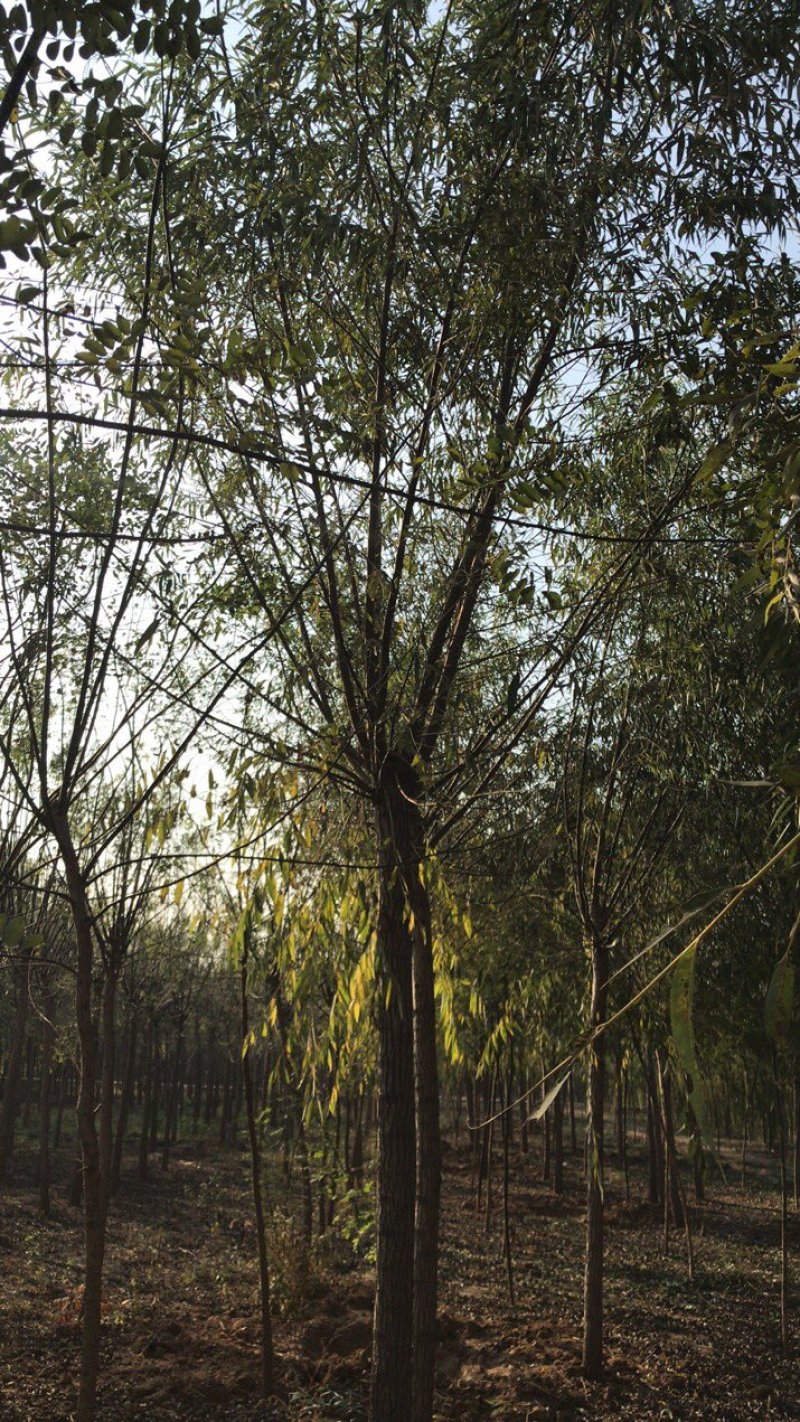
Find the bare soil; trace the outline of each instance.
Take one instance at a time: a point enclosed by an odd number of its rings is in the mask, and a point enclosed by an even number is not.
[[[476,1209],[469,1150],[463,1138],[446,1152],[437,1418],[458,1422],[606,1419],[800,1418],[800,1306],[792,1331],[792,1357],[782,1359],[779,1330],[779,1225],[776,1161],[763,1150],[754,1152],[744,1192],[731,1169],[709,1181],[708,1203],[692,1207],[696,1260],[696,1280],[688,1282],[683,1235],[673,1232],[665,1256],[661,1210],[644,1203],[643,1163],[633,1151],[630,1202],[612,1158],[607,1187],[607,1369],[604,1384],[588,1386],[580,1377],[583,1193],[580,1159],[567,1159],[566,1193],[558,1198],[539,1179],[539,1159],[513,1151],[511,1201],[515,1303],[510,1303],[504,1258],[500,1163],[495,1161],[491,1231],[485,1229],[485,1201]],[[333,1233],[306,1276],[291,1220],[277,1226],[273,1241],[277,1301],[276,1344],[280,1359],[280,1394],[265,1405],[258,1400],[257,1279],[246,1154],[211,1145],[178,1143],[167,1175],[151,1157],[151,1179],[142,1185],[129,1170],[111,1210],[99,1421],[268,1422],[366,1417],[373,1275]],[[74,1405],[78,1358],[82,1259],[81,1216],[56,1188],[51,1219],[39,1218],[33,1186],[33,1156],[23,1141],[13,1182],[0,1197],[0,1412],[1,1422],[69,1422]],[[789,1244],[793,1260],[800,1250],[800,1217],[791,1214]]]

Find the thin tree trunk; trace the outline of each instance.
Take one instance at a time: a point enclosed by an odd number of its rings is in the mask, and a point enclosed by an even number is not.
[[[552,1108],[549,1108],[544,1114],[542,1118],[543,1146],[542,1173],[542,1181],[547,1182],[551,1181],[552,1165],[552,1134],[551,1130]],[[547,1094],[546,1066],[543,1059],[541,1065],[542,1083],[541,1090],[542,1100]]]
[[[520,1139],[522,1154],[527,1158],[529,1151],[529,1126],[528,1122],[529,1104],[527,1093],[528,1083],[528,1075],[526,1071],[521,1074],[520,1084],[521,1088],[520,1093],[522,1099],[520,1103],[520,1115],[519,1119]]]
[[[364,1134],[363,1127],[364,1099],[363,1092],[360,1091],[356,1101],[354,1135],[351,1159],[352,1181],[355,1188],[362,1189],[364,1182]]]
[[[162,1146],[161,1167],[162,1171],[168,1171],[174,1129],[177,1122],[182,1068],[183,1024],[179,1022],[171,1072],[165,1071],[165,1120],[164,1137]]]
[[[264,1399],[270,1395],[274,1386],[274,1352],[270,1300],[270,1278],[261,1170],[261,1156],[257,1125],[255,1095],[250,1051],[245,1049],[242,1059],[245,1101],[251,1160],[251,1175],[258,1251],[261,1316],[261,1388]],[[246,1044],[249,1030],[247,975],[247,944],[245,944],[240,968],[241,1018],[242,1041]]]
[[[630,1071],[625,1071],[622,1109],[622,1167],[625,1185],[625,1197],[626,1203],[630,1203],[631,1196],[630,1191],[630,1184],[629,1163],[627,1146],[628,1142],[628,1119],[630,1092]]]
[[[135,1009],[131,1006],[128,1030],[127,1052],[119,1111],[113,1150],[111,1169],[110,1193],[113,1197],[119,1188],[125,1139],[130,1111],[133,1102],[138,1034],[138,1024]]]
[[[705,1201],[704,1169],[702,1141],[696,1116],[690,1099],[691,1085],[687,1078],[687,1122],[690,1133],[690,1144],[694,1193],[695,1202],[699,1204]]]
[[[211,1123],[215,1110],[216,1062],[211,1035],[209,1030],[207,1045],[206,1062],[207,1077],[206,1082],[205,1115],[206,1126]]]
[[[203,1078],[203,1062],[199,1018],[195,1015],[194,1024],[194,1051],[193,1074],[192,1109],[193,1132],[196,1137],[200,1115]]]
[[[15,975],[17,984],[17,997],[12,1038],[5,1080],[2,1109],[0,1116],[0,1182],[6,1178],[13,1155],[15,1131],[19,1106],[29,997],[27,978],[27,964],[17,967]]]
[[[681,1227],[682,1213],[680,1191],[680,1184],[677,1171],[677,1156],[672,1105],[672,1084],[667,1066],[659,1059],[658,1064],[658,1075],[664,1136],[666,1148],[665,1159],[665,1181],[668,1191],[672,1221],[676,1229]]]
[[[43,1024],[39,1118],[39,1154],[38,1169],[39,1203],[41,1212],[45,1217],[49,1216],[50,1210],[51,1169],[50,1126],[53,1079],[52,1063],[55,1039],[55,993],[51,990],[45,993],[43,1008]]]
[[[590,1046],[588,1067],[589,1083],[588,1097],[589,1117],[587,1124],[587,1210],[582,1369],[584,1378],[597,1381],[602,1375],[603,1347],[603,1266],[604,1232],[603,1176],[604,1132],[605,1039],[601,1034]],[[605,1021],[607,1001],[608,951],[605,942],[600,938],[592,941],[592,974],[591,1025],[594,1030]]]
[[[492,1077],[490,1095],[490,1105],[488,1115],[486,1146],[486,1194],[485,1217],[485,1231],[487,1235],[491,1232],[493,1197],[492,1192],[492,1171],[495,1121],[492,1119],[495,1113],[495,1105],[498,1081],[498,1066],[495,1065]]]
[[[479,1134],[478,1172],[476,1194],[476,1211],[480,1210],[481,1205],[483,1182],[489,1178],[489,1164],[491,1145],[491,1125],[488,1118],[493,1114],[494,1106],[494,1091],[495,1077],[493,1072],[490,1083],[486,1081],[483,1092],[484,1102],[484,1124]]]
[[[67,1063],[62,1061],[59,1070],[59,1092],[55,1126],[53,1140],[53,1151],[57,1150],[60,1145],[64,1110],[66,1103],[70,1074]]]
[[[552,1137],[553,1190],[555,1194],[562,1195],[564,1188],[563,1168],[564,1160],[563,1135],[564,1094],[562,1089],[556,1096],[552,1109]]]
[[[780,1171],[781,1209],[781,1274],[780,1319],[781,1344],[784,1359],[789,1357],[789,1328],[788,1324],[789,1296],[788,1239],[787,1233],[788,1223],[788,1192],[786,1124],[783,1097],[778,1074],[777,1054],[773,1048],[773,1067],[775,1098],[775,1114],[777,1118]]]
[[[76,1151],[73,1170],[67,1193],[67,1201],[73,1208],[79,1208],[83,1200],[83,1160],[80,1139],[77,1140]]]
[[[231,1109],[231,1067],[230,1054],[226,1050],[225,1057],[224,1080],[219,1132],[219,1144],[224,1146],[228,1143],[229,1131],[229,1124]]]
[[[573,1157],[577,1154],[577,1136],[575,1102],[574,1075],[574,1065],[570,1070],[568,1083],[569,1101],[570,1129],[570,1150]]]
[[[313,1236],[313,1193],[309,1149],[304,1123],[302,1117],[302,1102],[298,1092],[297,1114],[298,1153],[300,1163],[302,1183],[303,1213],[303,1234],[306,1250],[310,1248]]]
[[[148,1026],[145,1051],[144,1084],[141,1127],[139,1147],[138,1176],[143,1182],[148,1178],[150,1122],[153,1088],[155,1028],[151,1021]]]
[[[794,1086],[794,1131],[793,1154],[793,1184],[794,1206],[795,1210],[800,1209],[800,1064],[795,1069]]]
[[[230,1112],[226,1142],[229,1148],[235,1148],[237,1141],[239,1120],[243,1099],[243,1084],[240,1072],[235,1072],[231,1096]]]
[[[148,1128],[149,1132],[149,1149],[152,1153],[157,1149],[160,1101],[163,1090],[163,1082],[166,1065],[166,1042],[163,1053],[158,1024],[154,1026],[150,1107]]]
[[[662,1198],[662,1188],[664,1161],[661,1140],[660,1117],[655,1094],[652,1060],[652,1056],[648,1054],[647,1064],[643,1063],[647,1093],[648,1184],[648,1199],[651,1204],[658,1204]]]
[[[502,1122],[503,1144],[503,1207],[504,1251],[509,1299],[513,1308],[515,1302],[515,1296],[509,1206],[509,1150],[511,1130],[511,1113],[510,1109],[512,1076],[510,1068],[506,1080],[506,1095],[502,1101],[503,1111]]]
[[[34,1085],[36,1065],[36,1043],[33,1035],[29,1034],[26,1045],[26,1065],[23,1122],[23,1126],[27,1130],[30,1124],[34,1093]]]

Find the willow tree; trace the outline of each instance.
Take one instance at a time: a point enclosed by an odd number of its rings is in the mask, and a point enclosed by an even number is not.
[[[205,715],[194,707],[191,688],[203,687],[205,708],[224,694],[225,673],[195,660],[188,685],[183,664],[195,642],[177,604],[155,616],[145,589],[181,479],[170,460],[153,471],[137,458],[131,425],[117,446],[69,434],[61,441],[53,422],[43,451],[31,437],[2,438],[4,540],[0,556],[0,758],[19,805],[17,836],[39,844],[43,865],[60,863],[71,919],[75,982],[74,1011],[81,1059],[77,1119],[82,1159],[85,1241],[85,1279],[80,1384],[76,1416],[83,1422],[94,1417],[99,1365],[102,1288],[112,1157],[114,991],[124,955],[148,892],[146,831],[163,839],[178,809],[157,796],[172,775],[180,785],[179,760]],[[54,350],[63,334],[51,309],[45,280],[43,314],[25,318],[42,339],[50,409],[58,391]],[[97,1012],[98,964],[104,971],[103,1011]],[[3,869],[14,874],[14,845]],[[99,1068],[101,1039],[104,1051],[102,1077]]]
[[[124,368],[146,331],[147,413],[159,421],[152,449],[170,429],[192,459],[197,514],[218,533],[205,574],[216,590],[225,583],[226,638],[264,623],[278,634],[269,663],[249,668],[247,693],[264,707],[264,754],[324,773],[369,805],[377,882],[379,1080],[378,1249],[372,1396],[374,1418],[425,1421],[432,1413],[440,1165],[434,990],[426,853],[491,781],[598,606],[670,516],[693,479],[642,513],[641,529],[592,597],[552,627],[536,665],[526,663],[474,733],[449,738],[466,649],[493,639],[509,609],[540,603],[538,506],[553,503],[552,450],[574,434],[577,372],[589,385],[637,362],[662,371],[696,335],[678,308],[688,274],[711,239],[733,250],[747,231],[779,227],[795,200],[789,172],[794,129],[788,98],[798,56],[792,5],[721,7],[557,3],[530,11],[506,0],[441,6],[262,3],[230,14],[215,46],[163,44],[157,73],[142,58],[126,72],[138,108],[66,173],[82,216],[73,271],[85,283],[102,277],[126,305],[130,264],[148,248],[147,202],[162,240],[148,308],[133,327],[91,332],[83,355],[110,396],[124,399]],[[114,156],[130,148],[138,160],[121,175]]]

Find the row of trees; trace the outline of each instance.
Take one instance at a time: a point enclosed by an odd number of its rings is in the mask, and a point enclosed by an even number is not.
[[[137,932],[169,932],[199,970],[223,941],[239,967],[242,1040],[266,1024],[329,1109],[361,1053],[377,1052],[377,1272],[372,1381],[373,1417],[428,1422],[433,1405],[440,1180],[440,1064],[458,1060],[466,1019],[490,1020],[497,1052],[534,998],[544,1033],[571,1057],[583,1000],[544,1011],[539,952],[591,958],[590,1149],[584,1372],[596,1378],[602,1357],[604,1022],[647,958],[616,979],[658,915],[675,912],[717,857],[732,878],[778,834],[760,797],[724,781],[791,782],[795,653],[776,604],[793,605],[791,530],[781,520],[792,497],[795,271],[778,244],[795,217],[797,38],[789,5],[776,10],[556,4],[533,14],[497,4],[259,7],[244,14],[48,6],[22,37],[9,18],[4,180],[10,214],[0,233],[12,263],[2,519],[4,872],[12,912],[49,945],[41,863],[70,916],[86,1242],[80,1422],[94,1415],[106,1229],[112,1172],[116,995]],[[506,891],[510,962],[472,1012],[463,1009],[479,905],[487,904],[485,944]],[[769,581],[774,611],[768,670],[735,575]],[[244,1054],[257,1214],[261,1208],[254,1077]],[[260,1229],[266,1387],[270,1386],[268,1264]],[[726,795],[736,808],[734,843],[708,822]]]

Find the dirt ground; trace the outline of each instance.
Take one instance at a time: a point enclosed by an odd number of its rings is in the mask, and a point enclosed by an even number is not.
[[[692,1208],[697,1277],[688,1283],[683,1236],[674,1234],[664,1256],[660,1211],[643,1203],[643,1170],[634,1149],[629,1204],[612,1158],[607,1184],[607,1376],[603,1385],[587,1386],[580,1377],[583,1187],[579,1160],[567,1160],[565,1196],[557,1197],[539,1179],[538,1159],[512,1155],[511,1205],[515,1303],[510,1303],[504,1259],[500,1167],[496,1162],[491,1233],[475,1204],[467,1143],[446,1151],[437,1418],[457,1422],[593,1419],[727,1419],[800,1417],[800,1289],[790,1360],[781,1358],[779,1327],[779,1232],[775,1161],[755,1151],[744,1193],[731,1171],[710,1181],[708,1203]],[[246,1154],[210,1145],[178,1144],[167,1176],[153,1156],[150,1182],[141,1185],[128,1171],[110,1219],[99,1419],[103,1422],[227,1419],[231,1422],[292,1422],[365,1418],[372,1295],[371,1269],[332,1235],[306,1273],[291,1217],[279,1215],[273,1234],[281,1394],[266,1407],[258,1401],[257,1281]],[[69,1422],[78,1363],[81,1262],[81,1216],[56,1188],[52,1219],[39,1218],[32,1188],[32,1159],[23,1148],[13,1181],[0,1198],[0,1417],[3,1422]],[[800,1218],[790,1220],[790,1255],[799,1255]]]

